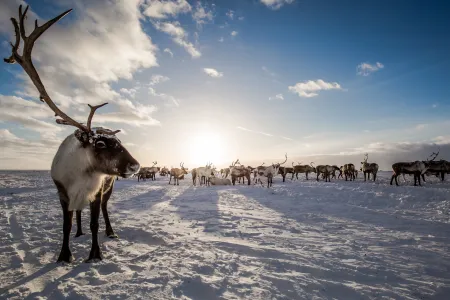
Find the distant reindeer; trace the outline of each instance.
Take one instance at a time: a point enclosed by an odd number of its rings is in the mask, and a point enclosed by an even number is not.
[[[301,161],[299,164],[294,166],[294,171],[292,176],[292,180],[294,176],[294,173],[296,178],[298,181],[298,174],[300,173],[304,173],[306,177],[306,180],[308,180],[308,174],[314,172],[314,173],[316,172],[316,168],[313,166],[313,162],[310,163],[310,165],[301,165]]]
[[[292,176],[291,180],[293,180],[294,174],[294,164],[292,161],[292,167],[280,167],[278,173],[279,174],[282,176],[283,180],[284,183],[287,175],[288,174],[292,174]]]
[[[242,165],[241,166],[238,158],[232,165],[230,168],[231,180],[232,184],[235,185],[236,179],[238,179],[240,184],[240,178],[242,178],[244,185],[245,183],[244,177],[245,178],[247,178],[248,184],[249,186],[250,184],[250,174],[251,174],[250,170],[246,167]]]
[[[184,179],[184,175],[187,174],[188,174],[188,172],[187,168],[184,168],[184,163],[180,163],[180,168],[173,168],[170,170],[169,185],[170,185],[173,176],[174,180],[174,185],[179,185],[179,179]]]
[[[258,167],[257,180],[258,181],[262,184],[261,178],[266,178],[267,180],[267,186],[268,188],[272,186],[273,182],[273,177],[278,174],[278,171],[281,165],[283,165],[287,160],[287,154],[285,154],[285,159],[286,160],[281,163],[271,164],[273,165],[263,168]]]
[[[51,176],[57,188],[63,213],[63,243],[57,262],[71,262],[73,257],[69,247],[69,239],[72,226],[73,212],[77,210],[77,219],[78,227],[77,236],[81,235],[81,210],[89,204],[91,213],[90,227],[92,235],[92,243],[88,261],[102,260],[102,255],[98,240],[99,221],[100,210],[102,211],[106,227],[106,235],[112,238],[116,237],[110,223],[107,208],[107,203],[112,193],[116,176],[129,177],[138,172],[140,168],[139,164],[126,149],[115,135],[121,130],[112,131],[108,129],[91,127],[91,123],[96,110],[108,103],[95,106],[89,105],[90,111],[86,126],[71,118],[57,107],[48,94],[32,61],[32,51],[36,41],[41,35],[55,23],[72,11],[68,10],[40,26],[36,20],[34,29],[27,37],[24,23],[29,6],[22,12],[22,5],[19,5],[19,23],[15,18],[11,18],[15,33],[15,42],[12,46],[12,56],[3,60],[11,64],[18,63],[29,77],[39,92],[39,98],[49,106],[55,114],[57,123],[63,125],[70,125],[77,128],[74,133],[69,135],[60,145],[51,165]],[[21,56],[18,52],[21,41],[23,41],[23,50]]]
[[[345,181],[347,181],[349,177],[351,181],[356,179],[355,172],[356,172],[354,164],[350,163],[351,164],[345,164],[342,168],[342,173],[343,173],[345,177]]]
[[[207,163],[206,167],[202,167],[196,168],[195,176],[195,178],[193,173],[193,183],[195,187],[196,181],[198,179],[199,179],[199,183],[201,186],[203,182],[203,178],[204,178],[204,182],[207,187],[210,183],[209,180],[213,174],[213,172],[212,163]]]
[[[374,175],[373,176],[373,181],[375,181],[377,176],[378,168],[379,168],[378,164],[374,163],[369,163],[367,162],[368,158],[368,153],[366,153],[363,162],[361,162],[361,166],[360,170],[363,172],[364,176],[364,181],[366,181],[366,176],[367,174],[369,181],[370,179],[370,174]]]
[[[402,175],[409,174],[414,176],[414,186],[417,186],[417,180],[420,186],[421,184],[421,175],[425,174],[429,167],[437,157],[439,155],[439,151],[436,153],[434,152],[429,156],[433,158],[430,161],[428,158],[426,162],[421,161],[409,162],[400,162],[392,164],[393,174],[391,178],[390,185],[393,185],[393,179],[398,187],[398,183],[397,176]]]
[[[333,166],[327,165],[318,165],[316,168],[316,173],[317,177],[316,180],[319,181],[319,176],[322,175],[323,175],[323,179],[327,182],[331,181],[331,178],[330,178],[332,174],[335,169]]]
[[[156,168],[157,162],[158,161],[153,162],[152,168],[151,166],[148,170],[148,171],[150,178],[152,181],[156,180],[156,173],[160,171],[160,169],[161,168],[157,167]]]

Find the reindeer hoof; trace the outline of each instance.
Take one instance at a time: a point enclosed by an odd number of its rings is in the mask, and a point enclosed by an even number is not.
[[[99,247],[99,246],[92,248],[88,259],[85,261],[88,263],[97,262],[102,260],[102,256],[101,251]]]
[[[116,234],[112,231],[110,232],[106,232],[106,236],[111,239],[114,239],[119,238],[117,234]]]
[[[75,236],[74,235],[75,238],[81,236],[86,234],[82,232],[77,232]]]
[[[68,263],[72,263],[74,259],[74,258],[71,253],[70,249],[66,249],[68,250],[63,250],[61,251],[57,261],[57,263],[61,263],[63,262]]]

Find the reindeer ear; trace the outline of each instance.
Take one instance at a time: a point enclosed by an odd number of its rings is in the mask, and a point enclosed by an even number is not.
[[[83,147],[83,148],[94,142],[91,136],[86,132],[79,129],[78,129],[74,132],[74,136],[79,140]]]

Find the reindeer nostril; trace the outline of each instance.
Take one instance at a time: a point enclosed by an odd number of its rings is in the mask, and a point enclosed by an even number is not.
[[[129,164],[127,168],[128,170],[132,172],[136,172],[139,171],[140,167],[140,165],[138,164]]]

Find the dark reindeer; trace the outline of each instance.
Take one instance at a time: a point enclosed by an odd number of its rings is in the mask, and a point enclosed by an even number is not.
[[[397,186],[398,186],[398,182],[397,177],[400,175],[414,175],[414,186],[417,186],[417,180],[420,186],[421,184],[421,175],[424,175],[425,173],[432,164],[439,154],[439,150],[437,153],[433,152],[430,156],[431,160],[427,159],[425,162],[421,161],[409,162],[400,162],[392,164],[393,174],[390,181],[390,185],[392,185],[394,179]]]

